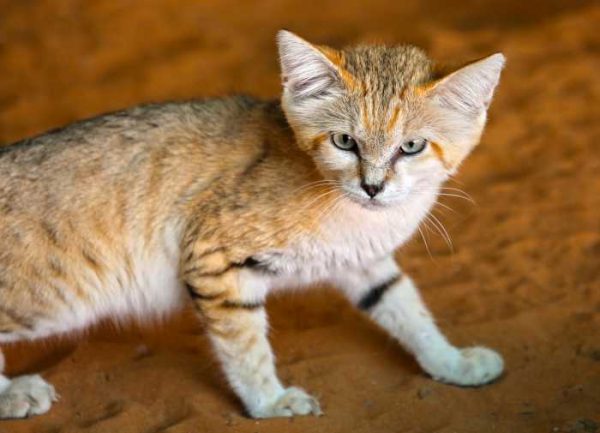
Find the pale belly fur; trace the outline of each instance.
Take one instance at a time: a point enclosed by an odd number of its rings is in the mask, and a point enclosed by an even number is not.
[[[275,272],[258,275],[250,271],[240,273],[241,295],[249,299],[265,297],[269,291],[313,285],[317,283],[326,283],[345,270],[364,267],[391,254],[412,235],[421,219],[430,208],[431,203],[418,203],[418,207],[407,212],[392,209],[378,212],[356,209],[343,210],[330,220],[326,220],[315,234],[298,238],[283,250],[258,252],[255,257]],[[91,272],[82,273],[86,299],[70,298],[69,307],[64,307],[45,317],[40,318],[34,329],[12,336],[0,337],[0,342],[22,339],[32,339],[85,329],[90,325],[106,318],[120,322],[154,322],[181,308],[189,299],[179,275],[180,255],[179,249],[181,230],[173,225],[166,228],[151,250],[138,241],[132,240],[127,243],[132,271],[128,272],[121,260],[107,256],[110,271],[101,279]],[[407,214],[412,216],[410,220],[403,219]]]

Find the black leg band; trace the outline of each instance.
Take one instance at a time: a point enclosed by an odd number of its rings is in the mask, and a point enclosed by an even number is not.
[[[369,290],[360,300],[357,305],[361,310],[368,310],[375,306],[381,299],[387,290],[397,282],[401,279],[402,275],[398,274],[387,280],[381,284],[374,287]]]

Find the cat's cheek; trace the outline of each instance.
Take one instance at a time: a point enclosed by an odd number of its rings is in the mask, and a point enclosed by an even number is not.
[[[448,177],[449,172],[448,168],[444,162],[434,155],[429,154],[421,156],[410,164],[407,164],[407,167],[405,171],[405,177],[410,180],[411,184],[414,185],[424,182],[430,184],[438,184],[444,182]]]
[[[420,171],[414,166],[413,161],[407,160],[400,160],[394,165],[393,175],[388,179],[388,183],[395,185],[401,189],[405,189],[409,187],[414,183],[414,179],[416,178]]]
[[[323,176],[328,179],[340,182],[345,185],[350,186],[358,179],[359,175],[358,165],[355,156],[348,152],[343,152],[332,147],[322,149],[319,155],[315,159],[317,167]]]

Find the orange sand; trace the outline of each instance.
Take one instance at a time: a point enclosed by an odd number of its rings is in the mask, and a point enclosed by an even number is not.
[[[508,372],[499,382],[480,389],[462,389],[437,383],[424,376],[411,358],[330,289],[281,296],[268,304],[273,326],[272,338],[281,378],[318,394],[325,411],[325,417],[254,421],[244,417],[239,403],[228,389],[198,325],[189,312],[156,331],[132,329],[120,336],[108,325],[86,338],[9,348],[11,373],[41,369],[63,396],[49,414],[29,420],[0,422],[0,433],[63,433],[320,432],[324,433],[367,432],[600,432],[600,212],[599,47],[600,7],[591,1],[515,0],[493,2],[452,0],[343,2],[323,1],[316,6],[304,0],[237,2],[229,0],[18,1],[0,0],[0,142],[8,142],[86,116],[143,102],[242,92],[271,97],[279,92],[274,32],[286,26],[311,40],[338,45],[371,40],[418,43],[441,61],[466,60],[502,50],[509,60],[483,141],[452,184],[470,193],[477,204],[450,198],[443,201],[457,212],[437,211],[454,240],[453,253],[434,232],[428,238],[431,257],[418,237],[399,254],[400,261],[422,288],[423,294],[449,337],[458,344],[486,344],[504,353]]]

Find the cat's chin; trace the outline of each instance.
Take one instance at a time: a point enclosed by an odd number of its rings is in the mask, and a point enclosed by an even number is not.
[[[389,204],[375,200],[370,199],[372,200],[366,200],[361,204],[363,208],[365,208],[371,210],[381,210],[389,207]]]

